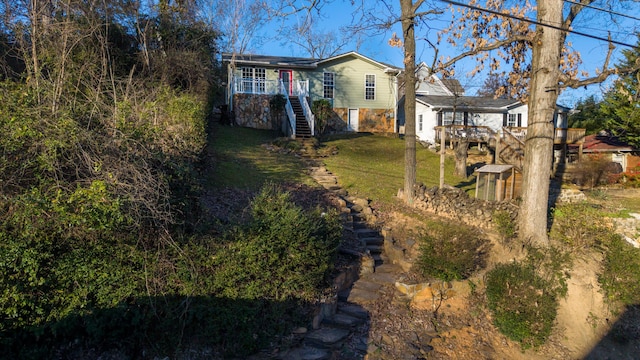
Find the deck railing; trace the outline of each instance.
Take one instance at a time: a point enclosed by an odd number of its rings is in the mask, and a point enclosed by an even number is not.
[[[467,137],[472,141],[486,142],[496,134],[491,128],[484,126],[474,126],[450,125],[445,127],[445,140],[449,140],[463,135]],[[554,144],[582,144],[584,140],[586,129],[580,128],[555,128],[554,139]],[[527,127],[503,127],[509,132],[511,136],[523,142],[525,141],[527,131]],[[437,144],[440,140],[442,126],[436,126],[435,140]]]
[[[586,134],[586,129],[582,128],[555,128],[554,133],[554,144],[580,144],[584,142],[585,132]],[[516,136],[519,140],[524,141],[526,137],[527,129],[526,127],[506,127],[511,131],[512,135]]]
[[[445,130],[445,140],[449,140],[453,138],[465,137],[474,142],[488,142],[495,134],[493,130],[489,127],[485,126],[474,126],[452,125],[447,125],[449,126],[444,126]],[[436,143],[441,142],[442,126],[436,126],[435,139]]]

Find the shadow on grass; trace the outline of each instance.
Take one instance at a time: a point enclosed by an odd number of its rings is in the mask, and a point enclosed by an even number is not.
[[[282,302],[211,297],[166,296],[162,297],[144,297],[132,299],[110,308],[88,309],[44,326],[12,329],[0,333],[1,359],[92,359],[105,358],[126,359],[148,359],[160,357],[198,359],[227,358],[231,356],[243,358],[268,346],[273,340],[290,334],[291,324],[300,323],[304,326],[305,315],[302,310],[309,306],[296,300]]]

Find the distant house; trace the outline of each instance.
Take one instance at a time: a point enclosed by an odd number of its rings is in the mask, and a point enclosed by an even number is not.
[[[621,170],[625,172],[637,172],[640,162],[639,150],[624,142],[604,131],[597,134],[586,136],[582,148],[582,154],[591,157],[599,157],[605,160],[620,164]]]
[[[355,52],[350,52],[324,59],[241,54],[223,54],[222,59],[227,68],[228,77],[226,102],[234,117],[235,122],[243,126],[259,128],[272,128],[269,100],[276,94],[284,94],[287,99],[287,122],[283,125],[291,136],[312,136],[316,133],[314,116],[310,110],[314,100],[324,99],[330,102],[333,112],[329,126],[331,130],[340,131],[394,132],[396,128],[398,89],[397,79],[401,69],[372,59]]]
[[[417,67],[416,75],[419,81],[416,90],[416,135],[420,141],[433,144],[439,141],[441,127],[445,126],[447,136],[469,136],[473,142],[486,143],[503,131],[507,131],[516,138],[524,140],[528,123],[528,106],[518,100],[486,97],[465,96],[463,88],[456,79],[441,79],[434,75],[429,76],[427,66],[423,63]],[[556,114],[553,120],[557,129],[567,129],[568,108],[558,106]],[[399,102],[399,117],[400,131],[403,132],[404,118],[404,96]],[[580,134],[584,135],[584,129]]]

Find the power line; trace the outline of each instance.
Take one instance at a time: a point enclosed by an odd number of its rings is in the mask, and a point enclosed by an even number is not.
[[[629,15],[611,10],[605,9],[590,5],[584,4],[581,3],[573,0],[562,0],[565,2],[583,6],[584,7],[589,8],[608,13],[614,15],[624,17],[631,19],[640,21],[640,18]]]
[[[464,7],[483,12],[487,12],[492,14],[517,20],[545,27],[570,33],[581,36],[611,43],[632,48],[634,48],[637,46],[614,40],[596,36],[589,34],[577,31],[563,28],[559,26],[550,24],[541,23],[539,21],[504,13],[497,11],[476,6],[462,3],[456,1],[448,0],[439,0],[439,1],[447,3],[458,6]]]

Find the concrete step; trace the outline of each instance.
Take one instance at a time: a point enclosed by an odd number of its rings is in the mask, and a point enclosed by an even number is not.
[[[366,248],[372,255],[381,253],[384,251],[384,247],[380,245],[367,245]]]
[[[344,303],[340,303],[339,305],[338,303],[338,311],[363,320],[367,320],[369,318],[369,314],[367,310],[358,305]]]

